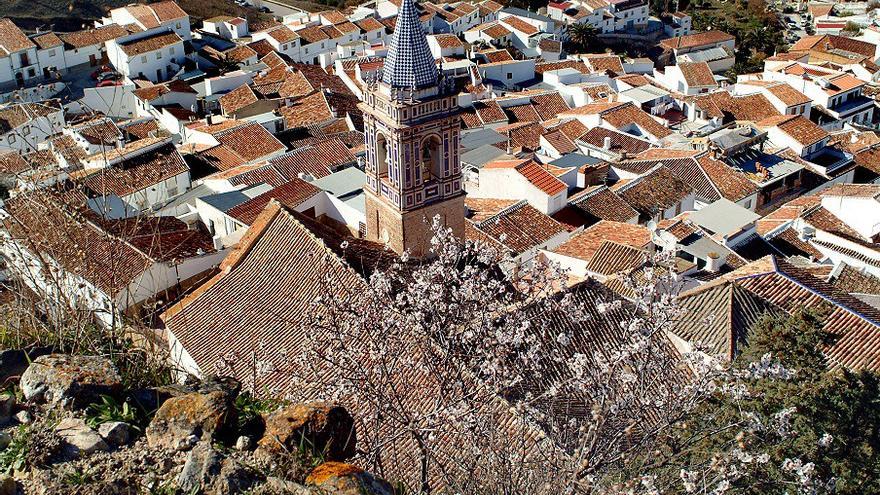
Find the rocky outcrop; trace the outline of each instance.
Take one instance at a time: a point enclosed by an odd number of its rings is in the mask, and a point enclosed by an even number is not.
[[[105,358],[97,356],[71,356],[56,354],[38,357],[22,374],[19,385],[26,399],[36,403],[47,403],[53,406],[57,405],[67,408],[81,408],[96,400],[102,395],[114,395],[119,393],[122,387],[121,379],[114,365]]]
[[[332,495],[394,495],[394,491],[391,485],[384,480],[377,478],[354,465],[338,462],[326,462],[315,468],[306,479],[306,484],[317,489],[317,493]]]
[[[295,451],[303,446],[309,446],[318,456],[322,456],[325,460],[338,461],[349,459],[354,456],[356,443],[354,423],[353,419],[345,408],[327,403],[294,404],[269,414],[265,419],[265,433],[258,443],[257,456],[264,460],[285,452]]]
[[[188,450],[201,440],[211,441],[232,432],[236,419],[234,401],[238,390],[237,383],[235,387],[216,387],[204,388],[205,392],[195,392],[168,399],[159,408],[146,431],[147,443],[152,447],[174,450]]]
[[[110,362],[102,357],[49,355],[37,358],[22,374],[19,383],[26,400],[20,404],[10,395],[0,395],[0,452],[26,437],[28,452],[13,476],[0,476],[0,495],[126,494],[164,492],[228,495],[241,493],[307,495],[393,495],[389,484],[354,466],[340,462],[354,457],[356,444],[354,420],[344,407],[323,403],[294,404],[260,416],[252,409],[253,399],[238,403],[248,420],[238,423],[236,401],[241,385],[229,378],[190,382],[183,385],[161,385],[134,390],[123,390],[119,374]],[[71,472],[78,475],[75,488],[70,484]],[[315,460],[329,461],[312,470]],[[114,401],[101,400],[103,395],[112,396]]]

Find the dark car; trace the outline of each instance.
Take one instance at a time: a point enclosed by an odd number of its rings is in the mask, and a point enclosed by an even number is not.
[[[110,67],[105,65],[100,67],[91,73],[91,78],[97,80],[103,74],[110,72],[114,72],[114,69]]]
[[[120,74],[116,72],[104,72],[98,76],[98,81],[105,81],[109,80],[114,81],[121,79],[121,74]]]

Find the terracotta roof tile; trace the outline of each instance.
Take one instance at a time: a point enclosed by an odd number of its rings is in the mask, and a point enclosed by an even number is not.
[[[570,140],[576,140],[583,137],[588,131],[587,127],[578,120],[576,119],[570,119],[563,122],[552,127],[552,128],[561,130]]]
[[[756,122],[771,117],[781,115],[764,95],[757,93],[744,96],[733,96],[726,91],[716,91],[711,93],[695,96],[695,105],[706,112],[708,118],[718,117],[730,120]]]
[[[509,52],[505,49],[499,49],[495,50],[488,50],[480,52],[487,59],[488,63],[493,63],[513,60],[513,58]]]
[[[578,149],[574,142],[567,137],[560,129],[546,132],[542,137],[559,153],[564,154],[572,153],[578,150]]]
[[[712,30],[704,32],[692,34],[668,39],[660,41],[660,46],[671,49],[691,48],[711,45],[736,39],[735,37],[729,34],[719,30]]]
[[[274,199],[286,207],[293,209],[322,191],[311,183],[295,178],[290,181],[229,209],[227,214],[247,225],[251,225],[269,202]]]
[[[500,160],[487,163],[483,168],[514,168],[521,175],[536,187],[546,194],[552,196],[561,193],[567,189],[566,184],[532,160]]]
[[[5,56],[13,53],[31,48],[36,46],[10,19],[4,18],[0,18],[0,48],[4,51],[1,53]]]
[[[553,251],[557,253],[584,260],[589,261],[605,240],[609,240],[639,249],[646,247],[651,243],[651,233],[644,226],[608,220],[602,220],[575,235],[568,241]]]
[[[161,147],[125,160],[118,164],[105,168],[96,170],[87,177],[84,182],[87,187],[98,194],[112,194],[121,197],[140,191],[172,177],[188,172],[189,168],[171,143]]]
[[[37,45],[39,49],[46,49],[56,47],[63,45],[63,41],[53,32],[49,32],[35,36],[31,38],[33,42]]]
[[[693,63],[679,63],[678,67],[681,71],[683,77],[689,86],[717,86],[714,76],[707,62],[695,62]]]
[[[212,133],[215,139],[232,150],[247,162],[255,161],[285,149],[284,145],[260,124],[253,122],[238,126],[234,128]]]
[[[478,198],[466,197],[465,204],[468,210],[468,218],[473,222],[478,223],[497,214],[503,210],[519,202],[512,200],[497,199],[491,198]]]
[[[630,103],[614,108],[602,113],[602,119],[619,129],[634,123],[655,137],[661,139],[673,133],[665,126],[656,121],[652,116]]]
[[[535,70],[536,74],[542,74],[549,71],[553,71],[563,69],[574,69],[584,74],[589,74],[591,71],[584,62],[569,59],[559,61],[538,63],[535,66]]]
[[[588,64],[592,67],[593,71],[602,73],[609,71],[616,75],[623,75],[625,72],[620,57],[615,55],[603,55],[601,56],[589,56],[585,57]]]
[[[284,117],[287,128],[292,128],[303,127],[312,123],[325,121],[334,118],[333,112],[323,92],[317,91],[297,99],[289,105],[279,108],[279,113]]]
[[[188,16],[186,12],[174,1],[163,1],[161,2],[153,3],[148,6],[151,8],[160,22],[166,22],[183,18]]]
[[[475,228],[496,240],[515,253],[519,254],[537,246],[542,245],[558,235],[566,232],[565,228],[550,217],[542,213],[524,201],[521,201],[475,224]]]
[[[245,84],[240,86],[229,92],[223,95],[219,99],[219,104],[224,115],[231,115],[240,110],[258,101],[259,99],[250,86]]]
[[[527,36],[531,36],[540,33],[539,29],[531,24],[515,16],[508,16],[500,21],[508,26],[512,29],[521,32]]]
[[[569,110],[570,108],[561,95],[557,92],[552,92],[546,94],[533,96],[531,100],[534,104],[535,109],[542,120],[546,120],[554,118],[560,113]]]
[[[652,145],[648,142],[626,133],[601,127],[595,127],[582,135],[579,139],[595,147],[603,148],[605,144],[605,137],[609,138],[610,150],[617,153],[624,152],[633,155],[640,153],[650,148]]]
[[[610,277],[620,273],[630,273],[634,270],[644,265],[648,259],[648,252],[628,245],[619,243],[609,240],[603,240],[599,247],[591,257],[587,264],[586,271],[605,277]]]
[[[200,152],[198,156],[211,166],[222,171],[232,169],[245,163],[245,160],[229,147],[221,144]]]
[[[628,222],[633,219],[638,217],[638,212],[616,194],[607,187],[608,186],[591,186],[575,196],[569,198],[569,204],[579,209],[595,220],[605,220],[617,222]]]
[[[694,191],[687,184],[679,179],[665,167],[658,167],[657,169],[625,185],[616,191],[622,198],[641,214],[653,217],[665,210],[676,205]]]
[[[66,44],[74,48],[82,48],[95,45],[103,45],[104,42],[123,36],[130,34],[125,28],[116,24],[110,24],[110,25],[98,28],[59,34],[59,38]]]
[[[129,56],[134,56],[160,49],[169,46],[173,44],[182,42],[182,39],[174,32],[160,32],[138,39],[120,43],[120,47],[125,54]]]
[[[526,104],[504,107],[504,112],[508,115],[510,123],[523,122],[539,122],[541,119],[537,112],[531,103],[526,103]]]

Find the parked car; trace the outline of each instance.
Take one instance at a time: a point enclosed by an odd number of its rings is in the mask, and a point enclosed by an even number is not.
[[[261,6],[258,10],[261,12],[266,13],[271,13],[271,9],[265,6]]]
[[[116,72],[107,72],[100,74],[98,77],[98,81],[113,80],[118,80],[122,78],[121,74],[120,74]]]
[[[91,78],[96,80],[99,79],[100,75],[110,72],[115,72],[113,68],[109,66],[105,65],[100,67],[91,73]]]

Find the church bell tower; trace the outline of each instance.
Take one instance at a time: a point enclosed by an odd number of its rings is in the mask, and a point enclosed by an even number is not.
[[[388,53],[380,77],[368,82],[363,101],[359,106],[363,112],[366,150],[366,239],[387,244],[398,253],[407,251],[414,257],[429,256],[432,220],[435,216],[461,240],[464,236],[464,199],[459,152],[459,123],[457,99],[451,83],[439,75],[413,0],[403,0]]]

